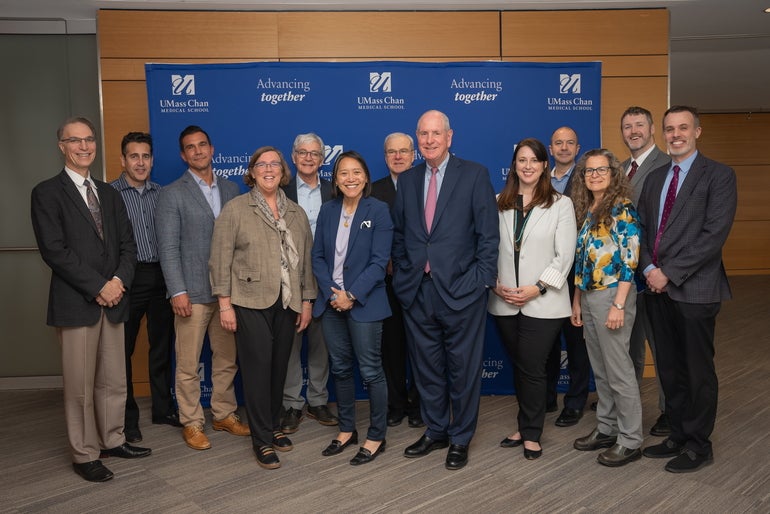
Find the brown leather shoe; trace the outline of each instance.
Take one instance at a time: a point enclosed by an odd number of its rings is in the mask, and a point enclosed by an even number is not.
[[[196,425],[185,426],[183,430],[183,438],[188,447],[197,450],[205,450],[211,448],[211,443],[203,431],[203,427]]]
[[[233,413],[220,421],[214,420],[212,424],[214,429],[218,431],[226,431],[234,435],[241,436],[250,436],[250,430],[248,425],[241,422],[239,416]]]

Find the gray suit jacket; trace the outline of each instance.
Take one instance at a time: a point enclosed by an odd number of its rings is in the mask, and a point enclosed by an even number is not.
[[[732,297],[722,261],[722,250],[731,228],[737,207],[737,194],[736,177],[732,168],[707,158],[699,153],[696,157],[678,193],[658,247],[658,266],[669,279],[666,291],[673,300],[690,303],[715,303]],[[638,208],[642,231],[642,235],[639,267],[643,270],[651,264],[661,206],[660,197],[670,165],[666,165],[651,172],[645,181]]]
[[[189,171],[185,171],[181,177],[161,190],[156,211],[155,221],[160,261],[168,292],[171,297],[186,290],[192,303],[211,303],[217,301],[211,292],[208,264],[215,217],[209,205]],[[222,207],[230,200],[239,195],[240,190],[237,184],[221,177],[217,177],[217,181]]]
[[[638,206],[639,201],[645,180],[652,171],[663,166],[667,166],[671,160],[670,156],[660,150],[656,145],[642,164],[638,167],[637,171],[632,178],[630,183],[632,188],[632,199],[634,206]],[[622,170],[627,170],[631,163],[632,159],[630,158],[622,162]]]

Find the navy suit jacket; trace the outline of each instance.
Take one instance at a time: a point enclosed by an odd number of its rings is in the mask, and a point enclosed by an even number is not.
[[[390,257],[393,232],[393,226],[387,204],[371,197],[361,198],[350,226],[350,235],[343,270],[344,289],[351,292],[356,299],[350,315],[355,321],[364,322],[378,321],[389,317],[391,313],[384,283],[385,269]],[[312,312],[315,317],[320,317],[328,306],[328,300],[332,293],[331,287],[342,289],[332,278],[334,268],[335,248],[342,207],[342,198],[337,198],[322,205],[317,222],[312,254],[312,267],[320,290]]]
[[[296,174],[287,185],[282,187],[283,191],[289,199],[298,204],[297,191],[297,179]],[[319,177],[321,188],[322,203],[325,203],[331,200],[333,190],[331,182]]]
[[[658,247],[658,265],[669,280],[666,291],[672,300],[689,303],[714,303],[730,298],[731,294],[722,259],[722,250],[731,228],[737,207],[737,194],[736,177],[732,168],[707,158],[698,153],[678,193]],[[639,268],[643,270],[651,264],[661,206],[660,198],[670,165],[665,165],[650,173],[644,184],[638,208],[642,231]]]
[[[102,308],[95,300],[105,283],[115,276],[120,277],[127,291],[133,281],[136,258],[136,250],[131,223],[120,194],[108,184],[91,177],[96,189],[102,213],[104,240],[99,237],[95,223],[86,204],[77,188],[63,169],[58,175],[39,184],[32,190],[31,203],[32,222],[41,257],[52,270],[48,302],[47,325],[59,327],[89,326],[98,322],[103,309],[112,324],[127,321],[129,313],[129,294],[124,294],[120,302],[111,308]]]
[[[497,205],[488,170],[482,165],[450,155],[439,194],[432,229],[428,231],[424,217],[425,162],[421,163],[400,175],[393,212],[394,222],[393,265],[393,287],[403,307],[410,308],[423,278],[426,262],[430,260],[432,278],[439,295],[452,310],[462,310],[485,295],[487,287],[496,287],[499,234]]]
[[[372,183],[372,188],[371,195],[376,198],[387,203],[391,210],[395,202],[396,192],[396,188],[389,172],[388,175]]]

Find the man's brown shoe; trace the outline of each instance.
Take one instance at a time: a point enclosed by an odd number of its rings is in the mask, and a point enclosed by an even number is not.
[[[211,448],[211,443],[203,431],[203,428],[197,425],[191,425],[185,427],[183,430],[183,438],[188,447],[197,450],[205,450]]]
[[[214,420],[212,424],[214,429],[218,431],[226,431],[234,435],[241,436],[250,436],[250,430],[248,425],[241,422],[239,416],[233,413],[221,420]]]

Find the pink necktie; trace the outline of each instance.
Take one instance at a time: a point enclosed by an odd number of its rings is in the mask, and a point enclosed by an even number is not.
[[[437,176],[438,168],[432,166],[431,171],[431,175],[428,188],[425,206],[425,220],[428,233],[430,233],[435,213],[437,198]],[[425,270],[426,273],[430,272],[430,263],[426,261]]]
[[[629,181],[634,176],[638,169],[638,165],[636,161],[635,160],[631,162],[631,167],[630,171],[628,175]]]
[[[657,267],[658,263],[657,258],[659,243],[666,226],[667,221],[673,207],[676,197],[679,177],[679,173],[681,169],[677,164],[673,168],[673,176],[668,188],[664,203],[664,205],[658,230],[656,236],[652,257],[653,264]]]

